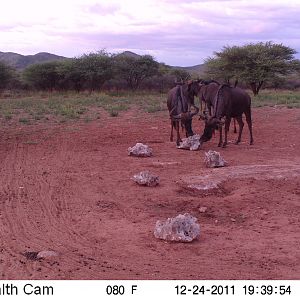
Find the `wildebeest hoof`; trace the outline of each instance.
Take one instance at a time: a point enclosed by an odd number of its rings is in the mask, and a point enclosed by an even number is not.
[[[235,145],[238,145],[240,142],[238,139],[235,143]]]
[[[218,143],[218,147],[221,147],[222,145],[222,143]]]
[[[227,144],[227,143],[224,142],[222,146],[222,148],[226,148]]]

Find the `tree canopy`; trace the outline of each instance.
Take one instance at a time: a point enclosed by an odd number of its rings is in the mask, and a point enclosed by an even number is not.
[[[282,44],[275,44],[271,42],[262,42],[254,44],[252,43],[242,46],[225,46],[222,51],[214,53],[214,57],[210,57],[206,60],[207,70],[207,76],[223,80],[228,83],[233,80],[237,83],[239,80],[249,84],[255,96],[257,95],[263,84],[268,81],[278,80],[278,77],[288,74],[296,70],[299,66],[299,62],[294,58],[295,50]]]
[[[115,70],[118,75],[118,77],[124,79],[132,90],[136,90],[146,78],[148,78],[158,74],[159,70],[159,63],[155,61],[153,57],[149,55],[138,56],[140,57],[126,56],[119,56],[115,57]]]
[[[56,61],[52,61],[54,62],[50,62],[35,64],[31,65],[25,69],[23,73],[23,77],[26,83],[30,86],[36,89],[47,90],[52,90],[56,88],[57,88],[58,84],[59,84],[60,76],[58,69],[60,65],[60,62]]]
[[[0,91],[6,88],[12,79],[13,79],[14,75],[14,71],[11,67],[4,63],[5,62],[0,61]]]
[[[100,51],[96,53],[85,54],[77,58],[69,59],[62,61],[56,61],[37,64],[32,65],[26,68],[23,74],[25,81],[31,86],[37,89],[49,90],[58,89],[74,89],[78,91],[85,89],[92,91],[101,89],[102,85],[113,76],[113,66],[112,57],[104,51]]]

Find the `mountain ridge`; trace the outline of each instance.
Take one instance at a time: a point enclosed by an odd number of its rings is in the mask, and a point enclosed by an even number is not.
[[[4,61],[4,62],[18,70],[22,70],[29,66],[33,64],[53,61],[57,60],[70,59],[67,57],[61,56],[54,54],[46,52],[41,52],[31,55],[24,55],[13,52],[0,52],[0,61]],[[204,64],[199,64],[197,65],[184,67],[178,66],[171,66],[169,67],[181,69],[188,71],[192,73],[200,74],[204,72]],[[141,55],[135,53],[130,51],[126,51],[116,54],[119,56],[128,56],[136,58],[140,57]]]
[[[0,61],[3,61],[9,65],[17,69],[17,70],[21,70],[24,69],[30,65],[37,63],[59,60],[67,59],[67,57],[65,57],[53,54],[46,52],[40,52],[36,54],[32,55],[24,55],[12,52],[0,52]]]

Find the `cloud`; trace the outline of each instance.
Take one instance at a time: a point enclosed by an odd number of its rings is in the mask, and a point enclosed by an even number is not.
[[[300,4],[298,0],[282,1],[277,0],[227,1],[217,1],[145,0],[141,1],[129,0],[63,0],[42,1],[34,0],[21,1],[9,0],[2,8],[0,12],[0,29],[1,51],[12,51],[24,54],[31,54],[41,51],[47,51],[67,56],[77,56],[81,54],[105,48],[109,51],[131,50],[141,54],[151,53],[158,60],[168,64],[185,65],[200,64],[206,58],[226,45],[240,45],[251,42],[272,40],[292,47],[300,52],[300,42],[298,36],[300,25],[299,17],[300,13]]]
[[[88,12],[94,14],[98,15],[96,16],[114,15],[119,11],[120,6],[116,3],[111,3],[97,3],[87,7]]]

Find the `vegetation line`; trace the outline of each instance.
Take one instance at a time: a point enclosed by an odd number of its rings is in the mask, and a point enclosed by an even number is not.
[[[130,93],[127,92],[115,94],[103,93],[94,93],[90,94],[84,93],[51,93],[38,92],[32,93],[25,96],[12,94],[4,97],[0,97],[0,120],[5,123],[16,121],[20,123],[30,125],[39,122],[47,122],[50,120],[58,122],[66,122],[69,120],[82,120],[86,122],[99,119],[104,112],[112,117],[118,117],[120,113],[133,108],[138,109],[146,113],[155,114],[161,112],[167,112],[166,101],[166,94],[156,93],[145,93],[140,92]],[[275,106],[284,106],[290,108],[300,108],[300,91],[286,91],[264,90],[256,97],[252,97],[252,107]],[[196,103],[199,103],[199,99],[196,99]]]

